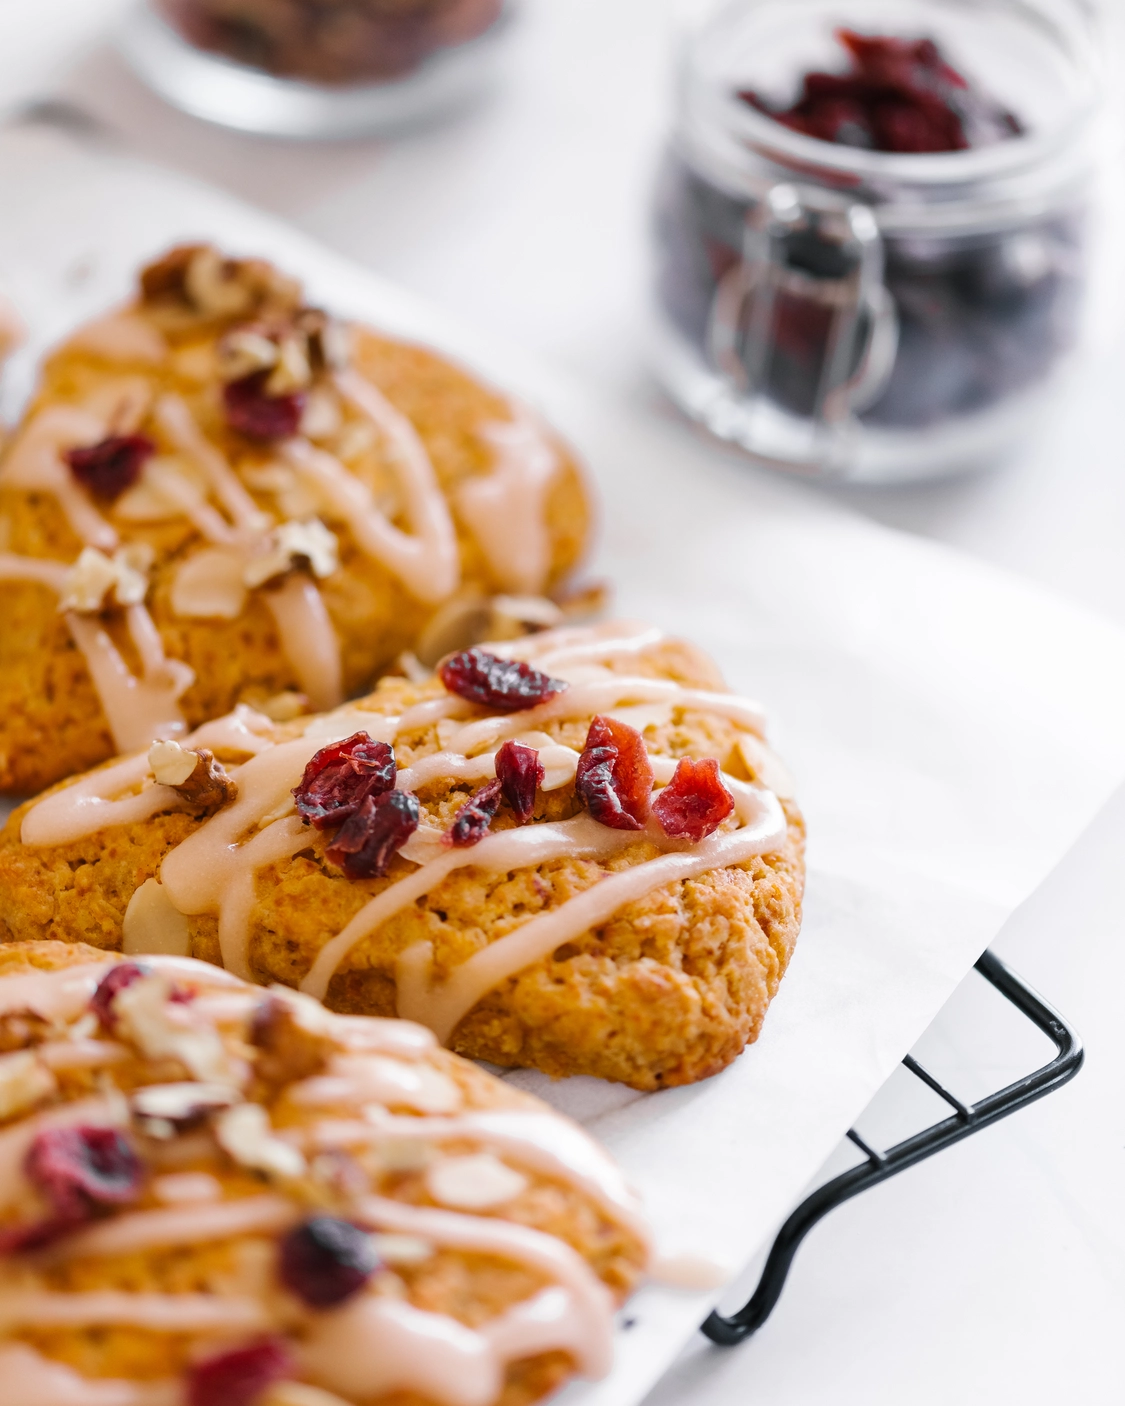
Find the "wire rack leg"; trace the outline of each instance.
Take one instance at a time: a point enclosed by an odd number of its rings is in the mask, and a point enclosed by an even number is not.
[[[1084,1056],[1080,1039],[1056,1011],[988,949],[975,964],[976,970],[1054,1043],[1057,1054],[1047,1064],[975,1104],[964,1104],[909,1055],[902,1060],[907,1069],[946,1101],[953,1111],[949,1117],[883,1152],[870,1148],[853,1129],[847,1136],[864,1152],[866,1161],[824,1184],[798,1205],[780,1229],[769,1252],[757,1289],[744,1307],[728,1317],[712,1312],[702,1326],[702,1332],[717,1345],[735,1345],[760,1329],[779,1299],[796,1253],[808,1232],[829,1212],[852,1197],[922,1161],[1059,1088],[1078,1073]]]

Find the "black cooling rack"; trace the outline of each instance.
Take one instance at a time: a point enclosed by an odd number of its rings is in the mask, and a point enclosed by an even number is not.
[[[778,1302],[798,1248],[811,1229],[837,1206],[1058,1089],[1077,1074],[1085,1057],[1080,1039],[1055,1010],[988,949],[975,964],[975,970],[1053,1042],[1057,1053],[1047,1064],[972,1105],[962,1101],[908,1054],[901,1063],[952,1108],[951,1115],[884,1151],[874,1149],[853,1129],[846,1135],[863,1152],[865,1161],[826,1182],[797,1206],[774,1239],[755,1293],[741,1309],[727,1317],[713,1311],[702,1325],[702,1332],[714,1343],[729,1347],[745,1340],[762,1326]]]

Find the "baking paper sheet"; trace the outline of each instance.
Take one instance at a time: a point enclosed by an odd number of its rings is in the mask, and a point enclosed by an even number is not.
[[[619,1157],[646,1198],[663,1252],[703,1254],[735,1273],[751,1258],[1019,901],[1037,884],[1125,774],[1125,634],[985,565],[855,518],[802,484],[759,474],[669,417],[634,415],[488,341],[273,220],[205,187],[41,128],[0,134],[0,287],[14,297],[34,330],[33,344],[5,378],[4,397],[10,413],[30,386],[33,358],[51,341],[128,290],[138,263],[177,239],[215,239],[237,252],[266,254],[305,277],[313,301],[443,348],[533,402],[574,440],[590,464],[605,503],[599,566],[616,580],[621,609],[694,637],[719,659],[732,685],[766,702],[775,742],[795,772],[810,831],[808,901],[797,953],[758,1043],[723,1074],[698,1086],[646,1096],[586,1078],[555,1083],[530,1072],[508,1076],[584,1122]],[[562,1394],[568,1406],[626,1406],[642,1397],[705,1315],[716,1295],[648,1287],[630,1303],[612,1376],[597,1385],[575,1383]]]

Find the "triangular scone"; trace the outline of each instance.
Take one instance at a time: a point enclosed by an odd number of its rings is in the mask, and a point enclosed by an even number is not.
[[[639,1206],[610,1159],[578,1126],[437,1045],[428,1031],[409,1023],[336,1016],[295,993],[254,988],[205,963],[155,956],[136,964],[87,947],[47,942],[0,947],[0,1391],[7,1402],[165,1406],[527,1406],[573,1375],[600,1378],[611,1366],[614,1311],[646,1268],[649,1239]]]
[[[208,246],[179,248],[143,271],[136,301],[75,333],[47,360],[40,389],[0,457],[0,789],[27,793],[106,758],[222,714],[241,701],[290,717],[303,694],[312,710],[333,706],[360,691],[405,648],[437,658],[464,627],[480,630],[491,618],[548,620],[559,612],[545,598],[582,556],[591,519],[586,488],[566,448],[527,410],[432,352],[333,320],[304,304],[300,285],[260,260],[226,260]]]
[[[222,963],[236,974],[300,987],[343,1012],[406,1016],[426,1024],[456,1051],[506,1066],[534,1066],[554,1075],[590,1074],[653,1090],[716,1073],[756,1037],[797,938],[803,880],[803,825],[783,769],[765,744],[759,707],[726,691],[706,658],[655,630],[612,623],[539,635],[453,656],[428,683],[386,677],[369,697],[332,714],[279,726],[246,710],[203,727],[180,748],[165,743],[63,786],[16,811],[0,838],[0,932],[11,938],[60,938],[128,952],[175,951]]]

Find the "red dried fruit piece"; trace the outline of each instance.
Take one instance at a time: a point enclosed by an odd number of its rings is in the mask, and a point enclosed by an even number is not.
[[[291,1230],[283,1239],[280,1246],[279,1272],[283,1283],[310,1307],[324,1309],[342,1303],[363,1288],[380,1264],[369,1234],[351,1222],[328,1215],[316,1215]]]
[[[307,764],[300,785],[293,790],[297,809],[306,822],[321,830],[341,825],[355,813],[367,797],[381,794],[393,788],[397,771],[393,749],[388,743],[373,740],[367,732],[361,731],[340,742],[331,744],[319,750]]]
[[[282,1339],[272,1338],[209,1357],[189,1367],[187,1375],[187,1406],[252,1406],[271,1385],[292,1375],[294,1364],[290,1351]]]
[[[150,974],[150,969],[142,964],[130,962],[121,962],[112,967],[100,981],[90,1001],[90,1008],[97,1016],[100,1024],[105,1031],[112,1031],[116,1023],[116,1017],[113,1011],[113,1004],[117,993],[139,979]]]
[[[80,1127],[47,1129],[38,1134],[27,1154],[25,1168],[28,1178],[50,1201],[57,1220],[77,1225],[88,1219],[100,1209],[130,1204],[139,1197],[144,1168],[130,1140],[118,1128]]]
[[[396,790],[365,798],[360,806],[346,822],[325,852],[329,861],[342,867],[348,878],[357,879],[383,876],[392,858],[418,827],[420,816],[419,801],[413,793]]]
[[[54,1217],[36,1222],[0,1229],[0,1255],[4,1255],[35,1251],[46,1247],[74,1229],[76,1224],[72,1221]]]
[[[458,811],[450,828],[443,837],[444,842],[454,847],[468,847],[474,845],[484,838],[499,807],[502,797],[502,786],[500,780],[494,780],[478,790]]]
[[[598,714],[591,723],[583,752],[577,765],[575,783],[576,791],[594,819],[612,829],[643,830],[649,812],[653,773],[643,738],[638,731],[615,719]]]
[[[738,94],[743,100],[789,128],[823,140],[889,152],[916,153],[952,152],[993,143],[1022,133],[1021,122],[996,102],[970,88],[964,77],[946,61],[933,40],[907,40],[891,36],[865,35],[841,28],[836,36],[849,54],[851,66],[845,73],[805,73],[800,97],[789,109],[777,110],[752,90]]]
[[[734,810],[734,799],[722,781],[718,761],[710,757],[697,762],[685,757],[681,758],[671,781],[657,796],[651,808],[665,833],[672,837],[690,839],[696,843],[713,832]]]
[[[155,444],[146,436],[138,435],[110,436],[95,445],[70,449],[64,457],[76,480],[98,496],[113,501],[138,481],[145,462],[155,453]]]
[[[531,708],[561,693],[569,686],[566,681],[554,679],[534,668],[525,661],[503,659],[475,647],[451,656],[440,666],[440,677],[447,690],[473,703],[502,712],[515,712]]]
[[[503,797],[512,810],[519,824],[526,824],[532,817],[537,792],[545,776],[537,749],[509,740],[501,746],[495,756],[496,776],[501,785]]]
[[[292,437],[298,430],[306,399],[304,391],[271,396],[264,389],[271,373],[267,368],[226,384],[222,392],[227,421],[234,430],[255,441],[270,441]]]

